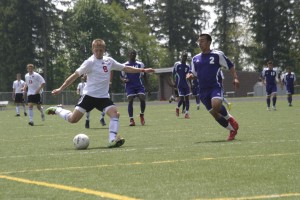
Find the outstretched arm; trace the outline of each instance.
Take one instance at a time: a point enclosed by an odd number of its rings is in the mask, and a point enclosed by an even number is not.
[[[78,72],[74,72],[73,74],[68,77],[62,85],[58,88],[53,90],[52,93],[54,95],[56,95],[60,93],[66,88],[72,84],[79,76]]]
[[[151,73],[155,72],[155,70],[151,68],[137,68],[129,66],[125,66],[123,69],[124,72],[129,73],[139,73],[143,72],[147,73]]]
[[[230,68],[230,71],[232,75],[234,80],[233,79],[233,84],[235,88],[239,88],[240,84],[240,83],[238,79],[237,73],[236,72],[235,67],[231,67],[233,68]]]

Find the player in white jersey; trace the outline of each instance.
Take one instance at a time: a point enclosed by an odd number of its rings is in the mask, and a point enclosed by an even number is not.
[[[122,146],[125,142],[125,139],[117,135],[119,130],[119,117],[120,115],[117,108],[111,100],[109,95],[110,75],[112,70],[123,71],[127,73],[136,73],[141,72],[150,73],[155,71],[151,68],[144,69],[127,66],[116,61],[110,57],[104,56],[106,49],[105,41],[101,39],[95,39],[92,43],[92,47],[93,55],[83,62],[81,66],[71,75],[66,80],[59,88],[53,90],[51,94],[56,95],[60,93],[69,86],[79,77],[85,73],[87,76],[87,83],[83,90],[83,96],[76,106],[73,112],[59,107],[51,107],[46,110],[47,115],[56,114],[71,123],[77,123],[82,118],[85,113],[90,111],[95,108],[102,112],[103,111],[110,117],[109,132],[109,142],[108,147],[110,148]]]
[[[25,87],[25,83],[22,79],[21,81],[21,73],[17,73],[16,78],[16,79],[13,83],[13,90],[12,99],[14,100],[16,107],[16,115],[17,117],[20,116],[20,107],[22,104],[23,108],[25,117],[26,116],[27,116],[25,105],[25,101],[24,103],[25,98],[24,98],[25,96],[23,91],[24,85]]]
[[[33,118],[34,115],[33,110],[33,106],[37,104],[37,109],[40,111],[42,120],[43,121],[45,120],[45,116],[44,113],[43,108],[41,105],[42,103],[41,98],[41,94],[45,85],[45,81],[43,77],[38,73],[34,71],[34,66],[33,64],[29,64],[27,65],[27,69],[28,73],[25,76],[25,82],[24,91],[27,91],[28,107],[29,120],[29,125],[33,126],[34,125]]]

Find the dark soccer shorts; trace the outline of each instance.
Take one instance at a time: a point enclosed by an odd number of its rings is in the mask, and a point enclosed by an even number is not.
[[[24,103],[23,94],[24,93],[16,93],[15,96],[15,101],[13,102],[18,103]]]
[[[80,107],[86,110],[86,112],[89,112],[95,108],[100,111],[102,112],[105,108],[111,106],[115,104],[110,100],[112,99],[106,98],[98,98],[92,97],[88,95],[82,95],[82,96],[79,100],[76,106]]]
[[[35,94],[33,95],[29,95],[28,98],[28,103],[41,104],[42,104],[41,97],[41,95],[39,94]]]

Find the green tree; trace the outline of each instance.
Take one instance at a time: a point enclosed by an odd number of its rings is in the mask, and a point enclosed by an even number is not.
[[[249,53],[251,57],[254,61],[259,71],[265,64],[267,60],[274,60],[275,64],[280,66],[289,65],[291,64],[290,52],[291,40],[293,31],[293,27],[289,25],[291,22],[292,13],[291,11],[293,8],[291,1],[282,0],[266,1],[252,0],[250,1],[252,9],[250,25],[251,25],[251,29],[254,34],[253,39],[254,43],[249,47]]]
[[[241,57],[242,57],[243,50],[241,42],[244,35],[244,29],[243,25],[242,20],[245,20],[246,16],[246,11],[245,0],[214,0],[215,11],[217,16],[212,33],[214,40],[218,45],[220,49],[229,57],[233,60],[237,69],[241,69],[243,65]]]

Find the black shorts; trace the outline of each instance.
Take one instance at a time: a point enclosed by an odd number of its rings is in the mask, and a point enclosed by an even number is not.
[[[23,93],[16,93],[15,96],[15,101],[13,102],[18,103],[24,103]]]
[[[41,104],[42,104],[41,97],[41,95],[40,94],[36,94],[34,95],[29,95],[28,98],[28,103]]]
[[[79,100],[79,101],[76,106],[80,107],[86,110],[86,112],[89,112],[95,108],[100,111],[102,112],[106,107],[114,105],[114,103],[110,100],[112,99],[106,98],[97,98],[86,95],[83,95]]]

